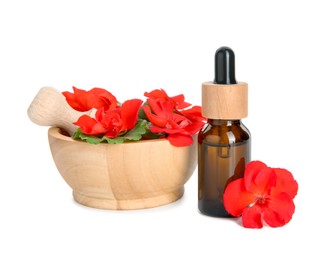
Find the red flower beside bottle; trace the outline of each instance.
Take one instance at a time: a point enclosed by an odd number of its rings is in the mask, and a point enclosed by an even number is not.
[[[87,115],[82,115],[74,124],[79,127],[73,138],[85,140],[90,143],[99,143],[103,141],[110,143],[122,143],[126,141],[134,141],[144,139],[148,139],[167,138],[172,145],[179,146],[186,146],[191,145],[193,141],[192,136],[202,128],[205,123],[205,119],[201,114],[201,106],[194,106],[190,108],[191,104],[185,102],[183,95],[169,97],[164,90],[154,90],[144,94],[148,100],[144,103],[139,99],[134,99],[128,100],[121,104],[117,102],[116,97],[106,90],[99,88],[94,88],[88,91],[78,89],[73,87],[74,93],[67,92],[63,92],[67,102],[74,109],[78,111],[87,111],[96,108],[95,117],[91,117]]]
[[[223,197],[224,205],[227,211],[234,216],[242,216],[242,223],[244,227],[251,228],[263,228],[263,221],[272,227],[280,227],[285,225],[291,220],[295,210],[295,206],[293,201],[298,191],[298,184],[291,173],[285,169],[268,167],[267,165],[259,161],[251,161],[246,167],[243,178],[240,178],[228,184],[224,192]]]

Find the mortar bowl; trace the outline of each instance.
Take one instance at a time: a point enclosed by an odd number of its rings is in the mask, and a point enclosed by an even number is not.
[[[74,200],[83,205],[94,208],[119,210],[130,209],[142,209],[155,207],[171,203],[181,198],[184,192],[184,186],[195,170],[197,161],[197,148],[196,135],[192,145],[185,147],[176,147],[172,145],[165,139],[147,140],[117,144],[102,143],[98,144],[90,144],[83,141],[75,140],[66,134],[61,128],[51,127],[48,131],[49,144],[54,162],[59,172],[67,184],[72,188]]]

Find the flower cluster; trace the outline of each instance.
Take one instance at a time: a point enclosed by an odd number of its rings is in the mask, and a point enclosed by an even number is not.
[[[229,183],[224,192],[223,196],[224,206],[230,214],[237,217],[242,215],[242,223],[244,227],[251,228],[263,228],[263,221],[272,227],[279,227],[285,225],[290,221],[295,210],[295,206],[293,200],[297,193],[298,189],[298,184],[294,179],[291,173],[285,169],[268,167],[267,165],[259,161],[251,161],[246,167],[244,177]]]
[[[183,95],[169,97],[165,91],[161,89],[157,89],[150,92],[145,92],[146,103],[139,99],[131,99],[126,101],[122,104],[118,102],[116,97],[106,90],[99,88],[94,88],[88,91],[83,90],[73,87],[73,93],[66,91],[62,93],[65,97],[67,102],[73,109],[83,112],[95,109],[94,118],[86,114],[79,117],[74,124],[79,127],[74,136],[75,139],[80,139],[85,140],[90,143],[99,143],[105,141],[109,143],[122,143],[126,141],[130,141],[147,139],[166,138],[172,145],[179,146],[187,146],[192,144],[193,140],[192,136],[202,128],[205,123],[205,119],[201,114],[201,106],[193,106],[185,101]]]

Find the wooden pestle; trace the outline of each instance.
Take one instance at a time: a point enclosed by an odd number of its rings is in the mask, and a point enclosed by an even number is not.
[[[76,122],[80,116],[86,114],[91,115],[95,111],[79,112],[75,110],[69,106],[61,92],[56,89],[52,87],[42,87],[39,91],[33,100],[29,107],[27,112],[29,117],[31,121],[38,125],[45,126],[52,126],[59,127],[66,130],[71,137],[78,127],[73,124],[73,122]]]

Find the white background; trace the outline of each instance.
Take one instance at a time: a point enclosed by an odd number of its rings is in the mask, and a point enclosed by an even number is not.
[[[146,1],[0,1],[0,61],[1,111],[0,230],[0,259],[250,259],[303,259],[309,256],[313,259],[335,259],[335,174],[335,125],[336,12],[334,1],[317,0],[291,1]],[[98,86],[110,90],[121,101],[131,98],[142,98],[145,91],[163,88],[171,95],[183,93],[192,104],[201,104],[201,82],[213,80],[213,54],[219,46],[230,46],[236,53],[236,79],[249,83],[249,116],[244,122],[251,131],[253,139],[252,159],[265,161],[269,166],[288,168],[299,182],[299,193],[295,199],[296,211],[291,222],[282,228],[244,229],[236,220],[208,218],[197,212],[197,169],[187,184],[184,197],[176,203],[153,209],[134,211],[107,211],[88,208],[74,202],[70,189],[60,176],[52,160],[47,139],[47,128],[38,126],[29,121],[26,112],[31,101],[40,88],[47,85],[55,87],[61,91],[71,90],[72,85],[86,89]]]

